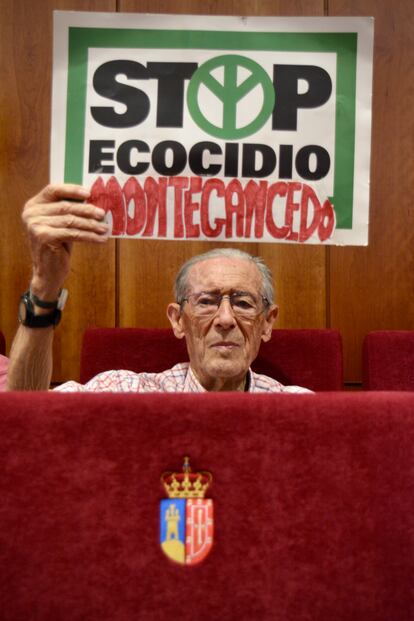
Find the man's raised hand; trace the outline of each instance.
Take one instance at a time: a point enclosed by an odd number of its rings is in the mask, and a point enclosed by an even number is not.
[[[25,204],[22,215],[23,222],[28,235],[33,265],[32,291],[43,299],[54,299],[70,270],[70,258],[73,241],[100,243],[105,242],[108,238],[109,227],[103,220],[105,214],[104,210],[87,202],[91,192],[82,186],[70,184],[48,185]]]

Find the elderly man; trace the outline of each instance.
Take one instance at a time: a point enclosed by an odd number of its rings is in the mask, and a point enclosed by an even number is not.
[[[167,315],[177,338],[185,338],[190,362],[179,364],[161,373],[134,373],[130,371],[109,371],[100,374],[83,386],[75,382],[67,382],[56,389],[63,391],[169,392],[235,391],[262,392],[308,392],[298,387],[285,387],[274,379],[252,372],[249,367],[257,355],[261,341],[269,340],[278,308],[273,302],[273,289],[270,271],[260,259],[235,249],[214,250],[192,258],[182,266],[176,278],[175,289],[176,302],[168,304]],[[88,203],[89,191],[83,187],[67,184],[58,186],[48,186],[26,204],[23,213],[23,221],[28,233],[33,264],[33,274],[29,290],[21,298],[19,317],[21,323],[12,348],[8,379],[8,389],[47,389],[51,379],[53,330],[59,320],[64,301],[62,286],[69,270],[71,250],[73,241],[105,242],[108,237],[108,226],[103,222],[104,211]]]

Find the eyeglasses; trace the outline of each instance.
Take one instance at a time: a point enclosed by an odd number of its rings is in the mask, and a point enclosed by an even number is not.
[[[194,315],[202,317],[212,316],[217,313],[223,299],[228,299],[234,314],[239,317],[249,319],[253,319],[262,312],[269,304],[268,300],[262,295],[258,299],[251,293],[241,291],[237,291],[228,295],[224,295],[214,292],[203,292],[191,294],[186,298],[182,298],[181,305],[187,301],[191,306]]]

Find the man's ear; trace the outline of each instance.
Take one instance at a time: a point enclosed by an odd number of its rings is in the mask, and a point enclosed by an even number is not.
[[[182,314],[180,305],[177,303],[170,303],[167,308],[167,316],[170,322],[175,336],[180,339],[184,338],[185,334],[183,329]]]
[[[263,330],[261,339],[265,342],[269,341],[272,335],[273,326],[278,314],[278,310],[279,310],[277,305],[271,305],[267,311],[264,320]]]

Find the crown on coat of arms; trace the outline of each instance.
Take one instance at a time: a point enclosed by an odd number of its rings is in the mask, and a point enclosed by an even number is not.
[[[197,472],[192,472],[189,461],[189,457],[184,457],[183,471],[181,473],[171,472],[165,472],[161,477],[161,481],[167,493],[169,498],[203,498],[212,480],[212,476],[210,472],[205,471]]]

